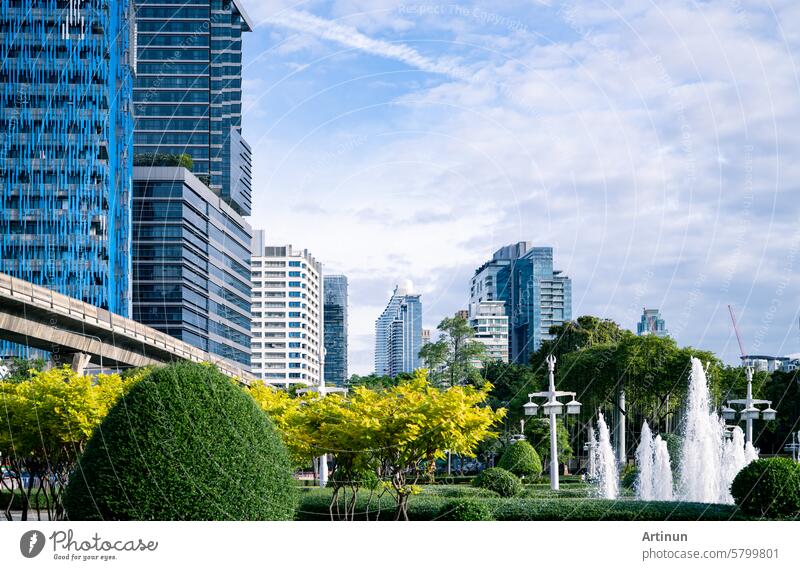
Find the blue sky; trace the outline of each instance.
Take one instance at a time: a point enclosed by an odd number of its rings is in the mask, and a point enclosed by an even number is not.
[[[800,353],[800,76],[798,70],[800,2],[757,0],[575,2],[533,1],[419,3],[388,0],[280,1],[242,0],[256,25],[244,43],[244,134],[254,149],[254,227],[266,229],[270,241],[309,248],[331,272],[344,272],[350,279],[350,372],[367,373],[372,369],[373,326],[395,283],[409,278],[423,295],[425,327],[467,305],[470,275],[499,246],[521,240],[555,247],[556,265],[573,278],[573,313],[609,317],[633,329],[643,306],[659,308],[679,343],[713,350],[730,363],[739,355],[726,307],[735,306],[748,353]]]

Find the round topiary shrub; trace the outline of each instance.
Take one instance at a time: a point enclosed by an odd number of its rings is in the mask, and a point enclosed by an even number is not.
[[[521,440],[510,445],[501,456],[498,467],[505,469],[520,477],[536,478],[542,474],[542,464],[539,455],[531,445],[527,441]]]
[[[272,423],[247,393],[212,366],[188,363],[178,363],[154,369],[111,409],[89,442],[65,491],[64,505],[70,520],[286,520],[294,518],[295,486],[287,452]]]
[[[473,485],[480,488],[488,489],[497,493],[503,497],[510,497],[520,494],[523,488],[521,482],[517,476],[503,468],[496,467],[487,469],[480,473],[473,481]]]
[[[800,465],[788,458],[770,458],[756,460],[748,465],[737,474],[731,486],[731,492],[736,503],[743,512],[750,515],[768,517],[776,517],[795,516],[800,514]]]
[[[477,500],[466,500],[465,499],[446,502],[439,511],[437,516],[437,520],[450,521],[490,521],[494,520],[492,511],[488,505],[481,501]]]

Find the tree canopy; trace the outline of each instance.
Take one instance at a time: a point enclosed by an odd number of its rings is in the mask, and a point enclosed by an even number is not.
[[[429,372],[434,383],[445,386],[455,386],[478,382],[480,378],[480,371],[475,362],[481,362],[485,357],[485,345],[473,339],[475,333],[465,317],[457,315],[453,317],[444,318],[437,327],[441,334],[440,339],[423,346],[419,354]]]
[[[0,431],[0,452],[18,488],[22,489],[23,518],[27,516],[32,494],[44,497],[44,501],[35,501],[36,506],[44,502],[51,521],[62,517],[61,492],[68,476],[92,434],[114,404],[141,378],[141,374],[129,374],[124,378],[118,374],[101,374],[94,377],[77,375],[68,365],[45,371],[36,369],[35,365],[28,369],[27,376],[14,375],[0,382],[0,405],[5,420]],[[27,487],[23,486],[23,473],[27,473]],[[6,507],[6,517],[10,518],[10,502]]]
[[[505,410],[495,410],[485,405],[490,387],[457,386],[443,389],[430,385],[425,370],[419,370],[412,378],[380,390],[374,390],[361,386],[354,387],[348,396],[333,394],[323,397],[291,398],[265,386],[257,384],[249,389],[260,406],[270,415],[284,435],[286,443],[297,455],[318,456],[329,454],[333,457],[334,467],[331,477],[335,502],[340,491],[351,487],[354,498],[359,484],[369,472],[383,482],[382,489],[392,494],[396,502],[398,520],[407,518],[407,500],[415,492],[417,481],[435,468],[435,461],[444,457],[447,451],[473,457],[479,443],[490,434],[490,429],[503,417]],[[345,517],[353,513],[345,508]]]

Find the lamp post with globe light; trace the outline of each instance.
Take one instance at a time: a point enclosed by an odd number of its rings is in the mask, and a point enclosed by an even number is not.
[[[556,391],[555,387],[554,374],[556,359],[554,355],[548,355],[546,359],[549,377],[549,389],[543,392],[529,393],[529,402],[523,405],[524,415],[529,416],[536,416],[540,406],[533,402],[533,398],[545,398],[546,402],[542,406],[545,415],[549,415],[550,425],[550,472],[551,490],[559,490],[557,431],[556,416],[562,414],[564,405],[557,398],[571,395],[572,399],[566,405],[566,414],[575,415],[580,413],[581,404],[575,398],[576,392]]]
[[[752,396],[752,389],[753,367],[747,365],[746,369],[747,382],[746,397],[743,399],[728,400],[721,411],[722,417],[726,420],[735,420],[737,412],[731,405],[744,406],[739,412],[741,420],[745,420],[746,424],[746,442],[753,444],[753,420],[759,418],[759,413],[764,421],[772,421],[776,419],[777,411],[771,407],[771,401],[767,400],[754,399]],[[767,405],[767,408],[761,410],[754,405]]]

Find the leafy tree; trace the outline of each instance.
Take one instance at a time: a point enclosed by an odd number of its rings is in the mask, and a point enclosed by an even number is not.
[[[380,376],[373,373],[365,376],[361,376],[354,374],[347,380],[347,388],[353,388],[359,386],[377,390],[395,386],[401,381],[413,378],[413,373],[402,372],[393,378],[387,375]]]
[[[426,370],[418,370],[411,379],[374,390],[359,385],[351,389],[348,396],[332,394],[322,398],[309,398],[303,403],[257,383],[249,389],[258,403],[274,420],[288,445],[295,448],[295,453],[317,456],[328,454],[333,458],[331,518],[353,518],[358,489],[369,481],[368,473],[372,472],[382,483],[379,487],[368,485],[371,502],[374,490],[378,492],[378,506],[382,493],[388,492],[396,503],[396,520],[408,519],[407,508],[409,498],[418,491],[417,482],[423,477],[432,473],[436,461],[445,457],[446,450],[472,457],[480,443],[487,438],[493,425],[502,419],[505,410],[494,410],[484,405],[491,386],[477,389],[471,386],[457,386],[442,390],[428,383]]]
[[[7,375],[2,380],[9,382],[20,382],[30,379],[31,374],[35,372],[40,372],[45,369],[46,363],[44,359],[25,359],[15,358],[5,364],[8,370]]]
[[[480,361],[485,358],[485,345],[472,339],[475,333],[465,317],[457,315],[453,317],[443,319],[437,328],[441,333],[441,337],[438,341],[426,344],[420,351],[420,356],[432,374],[432,380],[444,386],[454,386],[480,383],[479,371],[474,364],[475,360]]]
[[[484,365],[482,382],[488,382],[492,386],[487,402],[494,408],[508,408],[508,413],[506,419],[508,425],[516,425],[524,415],[522,405],[528,401],[528,393],[542,389],[543,375],[534,373],[530,366],[506,363],[499,361],[490,361]]]
[[[314,393],[308,393],[301,396],[294,396],[285,391],[270,386],[259,380],[252,382],[250,386],[242,389],[248,392],[262,410],[271,418],[281,435],[284,443],[289,451],[292,464],[297,468],[309,465],[314,455],[313,445],[307,431],[305,407],[317,397]]]
[[[798,371],[788,372],[774,371],[762,387],[757,385],[758,373],[754,377],[754,392],[760,397],[772,401],[772,407],[777,410],[777,416],[775,421],[757,423],[758,428],[755,432],[756,444],[764,453],[781,453],[786,445],[792,442],[792,433],[796,434],[800,428],[800,381],[798,381]],[[744,391],[736,393],[743,395]]]
[[[539,349],[533,354],[531,359],[534,369],[547,368],[544,364],[546,356],[552,354],[559,359],[563,355],[597,345],[614,344],[634,335],[630,331],[620,328],[618,324],[612,320],[587,315],[579,317],[574,321],[567,321],[562,324],[551,326],[549,332],[554,338],[542,342]]]
[[[543,465],[548,466],[550,463],[550,430],[549,419],[545,418],[534,418],[526,422],[524,432],[525,436],[541,459]],[[557,428],[556,433],[557,445],[559,454],[558,459],[559,463],[566,463],[573,455],[573,450],[570,444],[570,438],[568,430],[561,421],[556,421]]]
[[[67,478],[90,437],[111,408],[140,378],[132,373],[123,379],[119,374],[99,375],[94,379],[88,376],[79,376],[67,366],[41,372],[32,368],[24,379],[17,377],[0,381],[0,405],[5,421],[0,434],[0,452],[22,496],[22,518],[26,521],[30,505],[35,504],[40,519],[39,505],[43,503],[51,521],[63,517],[62,494]],[[5,509],[6,517],[10,520],[12,493]],[[23,486],[23,473],[28,473],[27,485]],[[11,491],[8,479],[3,479],[3,485]]]
[[[558,389],[575,391],[585,410],[593,410],[599,407],[617,407],[620,390],[626,393],[626,411],[630,420],[633,412],[651,419],[651,425],[667,427],[672,417],[677,413],[686,395],[691,367],[690,361],[693,356],[709,363],[709,378],[713,390],[718,393],[719,389],[721,362],[711,353],[690,348],[679,348],[673,339],[647,335],[643,336],[625,335],[618,343],[595,344],[563,355],[557,368],[557,385]]]

